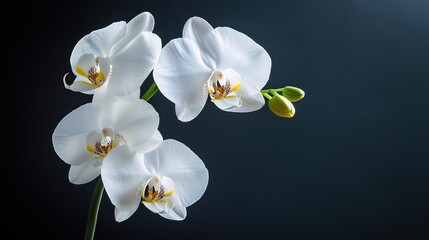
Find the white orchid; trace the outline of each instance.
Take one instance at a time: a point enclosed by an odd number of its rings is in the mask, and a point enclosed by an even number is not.
[[[176,115],[180,121],[189,121],[195,118],[202,110],[207,100],[207,94],[215,105],[223,110],[233,112],[250,112],[260,109],[265,103],[260,91],[268,81],[271,69],[271,59],[266,50],[244,34],[228,27],[218,27],[214,29],[208,22],[199,17],[192,17],[186,23],[183,30],[183,38],[172,39],[162,50],[159,59],[155,66],[153,74],[155,81],[163,95],[175,104]]]
[[[100,175],[100,170],[102,167],[103,159],[108,156],[111,150],[119,146],[125,145],[134,151],[142,152],[151,151],[161,143],[163,139],[158,129],[159,121],[159,115],[151,105],[145,101],[129,96],[122,98],[104,94],[95,94],[93,103],[88,103],[79,107],[71,112],[62,119],[56,127],[52,136],[53,146],[58,156],[65,162],[71,165],[69,173],[69,181],[75,184],[83,184],[91,181]]]
[[[115,217],[116,221],[121,222],[127,219],[137,210],[141,201],[149,210],[171,220],[182,220],[186,218],[187,213],[186,208],[200,199],[206,190],[208,183],[208,171],[201,159],[184,144],[172,139],[167,139],[154,150],[150,152],[142,154],[136,153],[125,147],[120,147],[115,149],[105,158],[101,174],[105,189],[111,201],[115,207]]]
[[[88,94],[92,94],[99,88],[104,85],[108,85],[107,88],[112,95],[121,96],[128,95],[140,88],[140,87],[152,70],[159,56],[161,49],[161,40],[156,34],[152,33],[154,26],[154,17],[148,12],[143,12],[127,23],[123,21],[113,23],[106,27],[92,32],[79,40],[72,52],[70,60],[72,70],[76,77],[72,84],[68,85],[65,80],[67,73],[64,77],[64,84],[67,89]]]

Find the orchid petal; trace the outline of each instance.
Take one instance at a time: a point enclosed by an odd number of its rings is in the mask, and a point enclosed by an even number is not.
[[[83,163],[79,165],[72,165],[70,166],[69,175],[69,181],[74,184],[84,184],[89,182],[93,180],[100,175],[101,167],[101,165],[96,165],[91,161],[98,161],[96,160],[91,160],[89,159]]]
[[[152,32],[154,28],[155,21],[153,15],[149,12],[143,12],[136,16],[127,23],[126,28],[126,33],[124,37],[114,45],[113,49],[112,47],[112,52],[116,52],[120,50],[121,49],[143,31]]]
[[[96,104],[108,104],[109,102],[113,102],[122,100],[131,101],[139,100],[140,98],[140,89],[138,89],[134,92],[129,95],[122,96],[120,97],[113,95],[107,91],[107,86],[108,85],[104,84],[95,91],[92,102]]]
[[[192,120],[201,112],[205,105],[206,101],[203,101],[201,105],[194,107],[190,107],[186,106],[178,105],[175,106],[175,112],[178,119],[179,120],[183,122],[188,122]]]
[[[136,201],[135,204],[129,204],[131,205],[127,208],[122,209],[117,207],[115,207],[114,212],[115,219],[117,222],[121,222],[126,220],[133,215],[138,208],[140,202]]]
[[[223,110],[230,112],[239,112],[243,113],[255,111],[260,109],[264,106],[265,102],[265,100],[261,93],[256,93],[255,95],[251,96],[241,95],[240,99],[241,101],[241,106],[232,106],[231,108],[225,109]]]
[[[73,50],[71,55],[70,62],[71,66],[75,66],[80,57],[85,54],[92,54],[96,56],[105,58],[109,56],[109,53],[113,46],[122,38],[123,38],[126,32],[126,24],[123,20],[119,22],[115,22],[104,28],[97,30],[91,32],[78,41]]]
[[[207,21],[202,18],[198,17],[191,17],[193,18],[189,18],[185,24],[182,34],[183,38],[187,38],[193,40],[203,52],[207,51],[205,42],[207,37],[213,29],[213,28]],[[209,64],[210,60],[206,61],[204,58],[207,56],[204,53],[202,56],[203,61],[207,64]],[[207,66],[211,66],[213,65],[209,65]]]
[[[157,130],[152,136],[151,138],[146,141],[139,147],[135,149],[137,152],[142,153],[151,151],[158,147],[163,141],[163,138],[160,132]]]
[[[226,27],[217,27],[207,37],[207,41],[206,41],[208,52],[201,53],[210,55],[215,63],[218,70],[221,70],[230,68],[237,72],[241,77],[243,84],[247,84],[256,91],[258,91],[262,89],[268,81],[271,69],[271,59],[266,50],[246,35],[233,29]]]
[[[145,163],[148,170],[161,176],[166,176],[172,179],[175,184],[175,190],[181,197],[181,199],[185,207],[189,206],[201,198],[207,187],[208,183],[208,171],[199,157],[190,149],[184,144],[172,139],[167,139],[157,148],[153,151],[145,154]]]
[[[161,51],[161,39],[155,34],[148,32],[142,32],[124,47],[117,52],[110,58],[112,67],[112,72],[109,81],[108,90],[113,94],[119,96],[128,95],[140,88],[144,81],[153,69]]]
[[[234,96],[230,96],[232,97],[228,97],[219,99],[213,99],[212,101],[216,106],[222,110],[227,111],[233,108],[237,108],[239,109],[242,105],[241,98]]]
[[[121,135],[130,147],[138,149],[150,139],[156,133],[159,123],[159,116],[151,104],[142,100],[128,101],[120,100],[103,105],[103,110],[101,114],[101,125],[104,127],[109,127],[115,130],[116,133]]]
[[[65,80],[65,78],[63,79],[64,85],[65,88],[76,92],[80,92],[86,94],[94,94],[95,90],[98,88],[97,86],[92,84],[88,81],[79,76],[78,76],[72,84],[68,85]]]
[[[141,197],[142,185],[152,177],[144,167],[142,155],[136,153],[126,146],[121,146],[113,149],[109,153],[104,159],[102,168],[101,169],[101,176],[107,193],[113,205],[117,208],[115,215],[116,221],[122,221],[132,215],[138,207]]]
[[[205,104],[207,100],[207,95],[204,90],[206,82],[210,76],[212,70],[205,66],[201,58],[199,49],[195,42],[189,39],[174,39],[165,46],[161,52],[159,60],[155,66],[153,74],[156,84],[163,95],[172,102],[178,105],[194,108]]]
[[[59,123],[55,129],[52,138],[54,150],[60,158],[68,164],[79,165],[91,157],[91,154],[86,149],[86,144],[87,134],[95,130],[100,129],[99,122],[99,118],[100,109],[92,104],[88,103],[74,110],[65,116]]]
[[[167,211],[160,212],[159,215],[167,219],[171,220],[180,221],[185,219],[187,215],[187,211],[185,206],[182,201],[182,199],[178,192],[169,197],[168,200],[171,205]]]

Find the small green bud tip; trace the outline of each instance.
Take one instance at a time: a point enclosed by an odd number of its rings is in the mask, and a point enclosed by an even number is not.
[[[293,117],[295,113],[295,109],[293,104],[286,98],[276,93],[275,93],[273,97],[268,101],[268,105],[271,111],[278,116],[287,118],[291,118]]]
[[[305,97],[305,92],[302,90],[296,87],[291,86],[287,86],[283,89],[282,94],[282,95],[290,101],[292,102],[296,102],[300,100]]]

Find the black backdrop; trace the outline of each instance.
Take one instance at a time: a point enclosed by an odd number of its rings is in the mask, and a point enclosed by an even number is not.
[[[70,70],[69,60],[72,49],[79,39],[90,32],[121,20],[128,21],[141,12],[149,10],[155,17],[155,33],[161,37],[164,46],[169,40],[181,36],[183,25],[190,16],[204,17],[213,26],[229,26],[248,35],[265,48],[272,58],[271,77],[266,87],[271,88],[293,85],[305,89],[306,97],[295,105],[297,112],[293,119],[278,118],[266,107],[254,113],[238,114],[223,112],[210,103],[196,119],[188,123],[179,122],[174,115],[174,105],[158,92],[150,101],[160,114],[160,130],[165,138],[174,138],[186,144],[201,157],[209,170],[210,179],[207,191],[199,201],[188,208],[188,216],[183,222],[172,222],[152,213],[142,205],[131,218],[122,223],[116,223],[113,216],[113,207],[105,194],[100,210],[96,234],[96,239],[325,239],[422,239],[428,237],[429,199],[428,127],[429,119],[429,1],[420,0],[320,1],[149,1],[74,1],[51,3],[35,2],[1,10],[5,13],[13,13],[4,22],[12,50],[12,74],[6,81],[18,81],[20,89],[6,90],[21,93],[19,161],[7,158],[11,166],[4,170],[5,185],[12,189],[7,192],[6,213],[16,235],[24,234],[45,239],[83,239],[89,205],[95,182],[77,186],[68,182],[68,167],[53,151],[51,135],[58,122],[72,110],[89,101],[91,97],[63,89],[62,76]],[[142,90],[153,80],[149,77]]]

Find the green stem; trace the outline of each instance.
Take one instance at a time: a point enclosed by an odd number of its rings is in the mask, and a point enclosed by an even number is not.
[[[144,94],[141,98],[142,99],[146,101],[148,101],[158,90],[158,88],[155,82],[153,82],[149,88]]]
[[[104,189],[104,186],[101,177],[99,177],[94,190],[92,198],[87,222],[87,226],[84,240],[93,240],[95,233],[96,226],[97,222],[97,218],[100,204],[102,197]]]
[[[262,94],[267,93],[269,93],[280,92],[284,90],[284,88],[279,88],[275,89],[267,89],[261,90],[261,92]]]
[[[269,100],[273,97],[271,96],[266,92],[264,92],[261,94]]]

